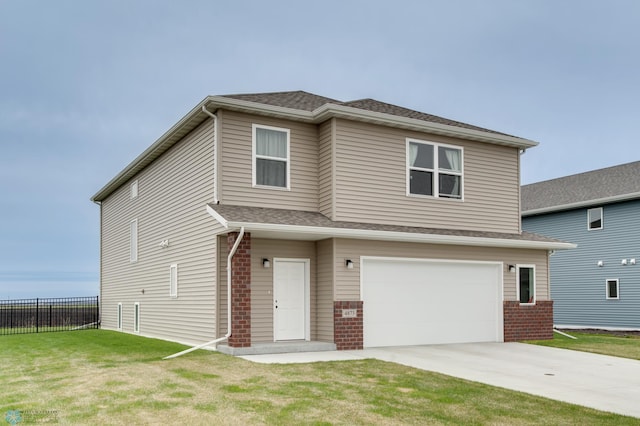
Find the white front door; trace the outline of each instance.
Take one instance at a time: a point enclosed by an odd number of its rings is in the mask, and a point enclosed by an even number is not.
[[[278,341],[285,340],[308,340],[309,320],[309,259],[274,259],[273,271],[274,277],[274,340]]]

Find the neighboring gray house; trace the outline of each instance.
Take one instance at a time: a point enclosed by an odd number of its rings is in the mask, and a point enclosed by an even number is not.
[[[525,230],[550,236],[577,244],[576,249],[555,253],[551,258],[551,295],[554,301],[554,323],[559,327],[618,329],[640,329],[640,161],[522,186],[522,225]]]
[[[307,349],[312,342],[319,347],[345,349],[379,346],[550,338],[552,334],[552,307],[548,284],[548,252],[571,247],[570,244],[520,231],[520,151],[535,146],[535,142],[370,99],[344,102],[300,91],[207,97],[91,198],[100,205],[102,327],[196,345],[219,339],[219,349],[234,353]]]

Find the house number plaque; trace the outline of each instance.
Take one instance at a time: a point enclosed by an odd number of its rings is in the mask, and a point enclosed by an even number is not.
[[[342,312],[342,317],[345,318],[356,318],[357,316],[357,309],[343,309]]]

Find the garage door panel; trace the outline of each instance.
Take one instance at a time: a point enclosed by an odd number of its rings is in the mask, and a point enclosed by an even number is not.
[[[494,341],[502,341],[502,303],[501,266],[497,264],[387,259],[363,259],[362,295],[364,303],[364,345],[368,347],[382,346]]]

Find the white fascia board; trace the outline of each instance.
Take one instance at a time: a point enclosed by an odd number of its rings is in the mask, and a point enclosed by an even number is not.
[[[531,249],[562,250],[576,248],[575,244],[560,242],[549,242],[478,237],[457,236],[434,234],[426,234],[389,231],[321,227],[275,224],[236,222],[228,222],[228,227],[233,229],[243,227],[248,231],[265,231],[283,233],[318,235],[327,235],[331,237],[389,241],[473,246]]]
[[[228,229],[229,228],[227,220],[211,207],[211,206],[207,205],[206,208],[207,212],[226,229]]]
[[[411,118],[398,116],[346,106],[331,104],[326,104],[313,111],[317,121],[321,121],[333,117],[338,117],[373,122],[416,130],[474,140],[526,149],[537,146],[539,143],[535,141],[511,136],[437,123]]]
[[[521,213],[522,217],[530,216],[547,213],[562,211],[600,205],[632,200],[640,198],[640,192],[635,192],[633,193],[625,194],[608,197],[577,202],[535,209],[525,211]]]

